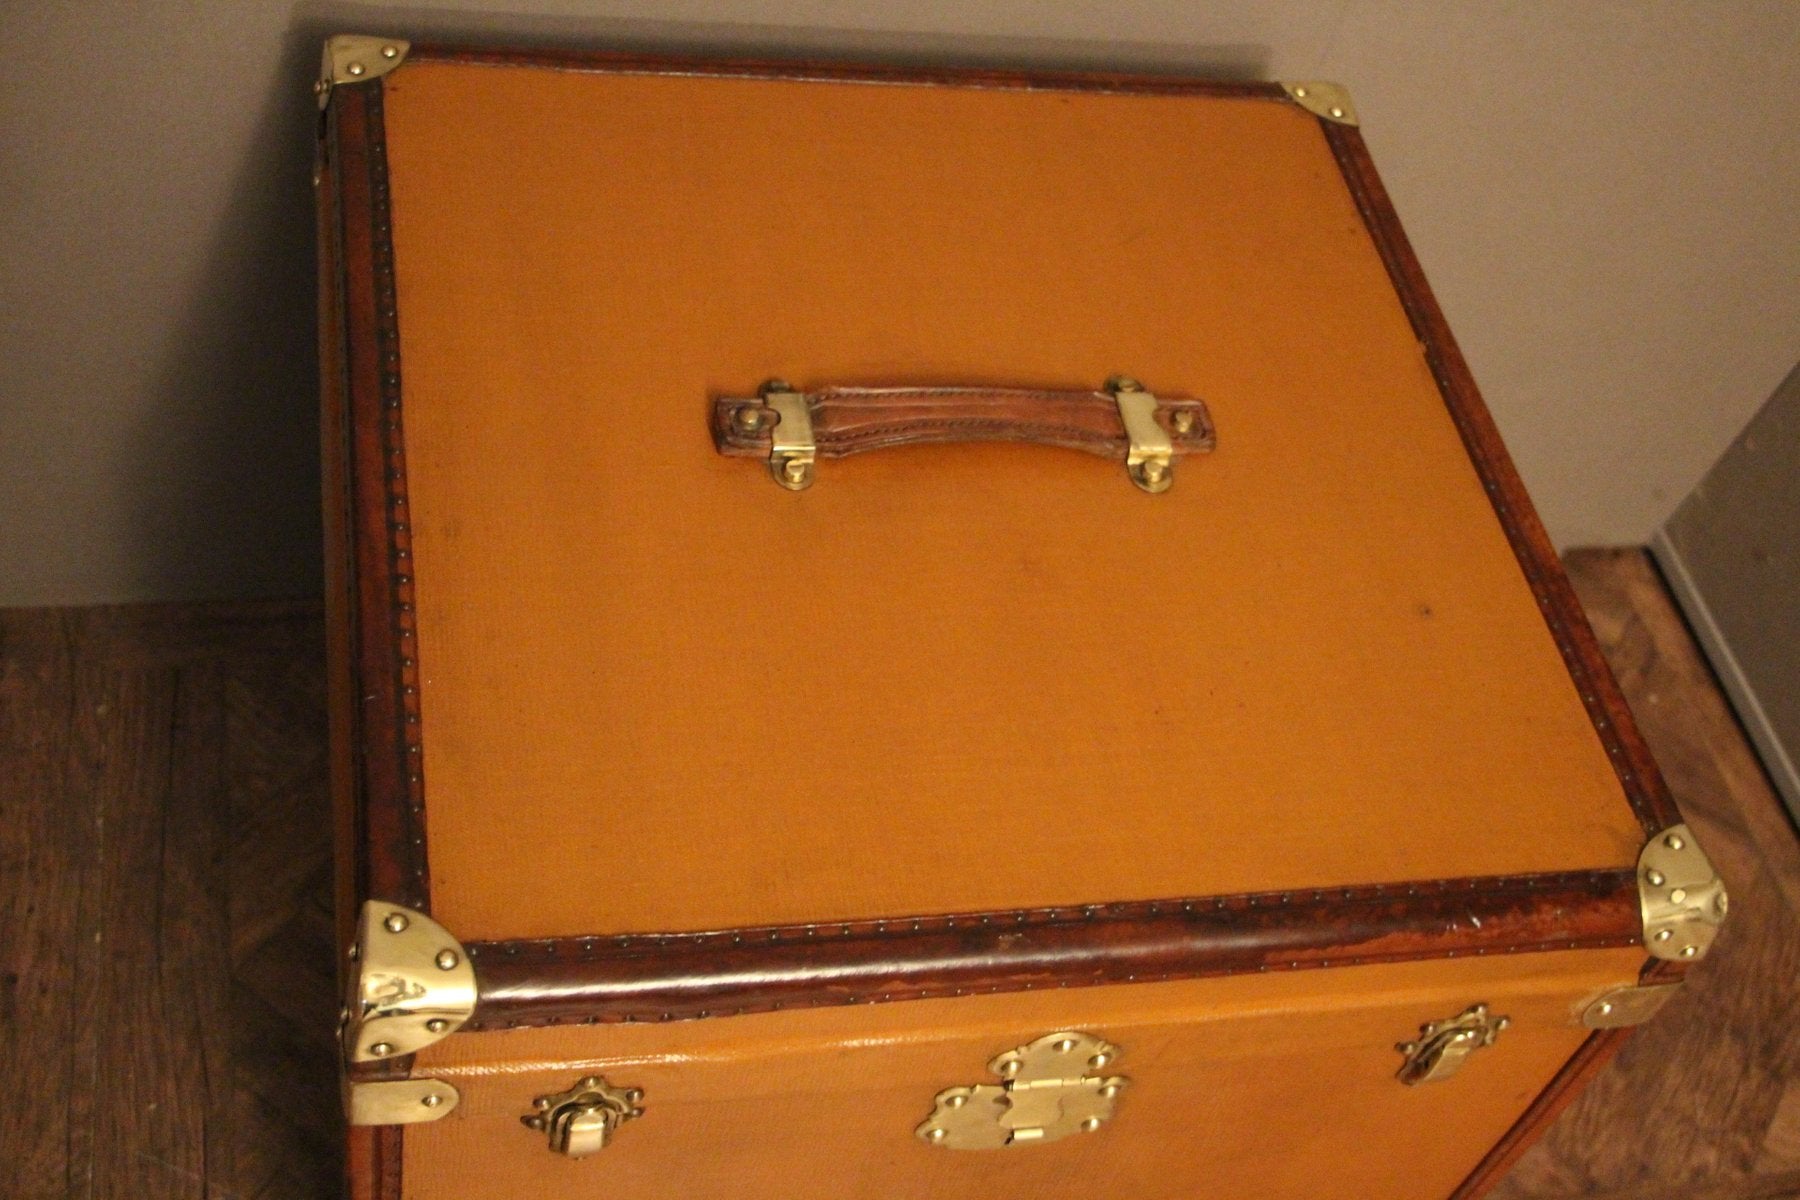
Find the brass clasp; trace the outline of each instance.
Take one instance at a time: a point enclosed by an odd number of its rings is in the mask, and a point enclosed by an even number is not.
[[[929,1144],[952,1149],[990,1149],[1051,1142],[1076,1132],[1093,1132],[1112,1117],[1116,1099],[1129,1081],[1123,1077],[1098,1075],[1119,1057],[1119,1049],[1091,1034],[1076,1032],[1053,1033],[995,1057],[988,1066],[1004,1083],[952,1087],[937,1094],[933,1113],[914,1132]]]
[[[619,1126],[643,1115],[643,1093],[640,1089],[616,1087],[600,1076],[587,1076],[565,1092],[537,1097],[533,1102],[533,1111],[521,1117],[522,1125],[545,1134],[551,1151],[570,1157],[584,1157],[606,1149]]]
[[[1493,1044],[1497,1037],[1510,1023],[1510,1018],[1490,1016],[1487,1004],[1476,1004],[1454,1018],[1422,1025],[1418,1040],[1399,1044],[1397,1048],[1406,1058],[1396,1077],[1404,1084],[1413,1085],[1447,1079],[1458,1072],[1471,1054],[1483,1047]]]

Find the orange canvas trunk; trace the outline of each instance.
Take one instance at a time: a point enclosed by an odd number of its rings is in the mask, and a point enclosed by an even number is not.
[[[1706,941],[1724,903],[1641,745],[1405,242],[1338,89],[1101,76],[1036,76],[468,51],[348,37],[327,44],[321,150],[322,324],[352,1181],[358,1196],[473,1199],[527,1194],[841,1198],[991,1194],[1439,1199],[1490,1183]]]

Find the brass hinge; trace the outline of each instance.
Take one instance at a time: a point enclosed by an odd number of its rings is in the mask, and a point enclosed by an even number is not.
[[[380,1061],[417,1052],[454,1032],[473,1015],[477,996],[475,974],[462,945],[429,916],[402,905],[369,900],[361,909],[356,940],[350,949],[349,997],[340,1015],[340,1045],[346,1067],[343,1100],[352,1125],[405,1124],[439,1119],[455,1107],[460,1096],[452,1085],[436,1079],[358,1080],[349,1078],[348,1064]]]
[[[1683,986],[1678,982],[1627,985],[1607,990],[1583,1005],[1579,1015],[1581,1024],[1590,1029],[1608,1029],[1634,1026],[1650,1020]]]
[[[1723,882],[1685,824],[1677,824],[1661,832],[1643,848],[1637,865],[1644,941],[1650,953],[1657,958],[1688,962],[1704,956],[1726,915],[1729,900]]]
[[[401,64],[410,48],[410,43],[406,40],[365,35],[346,34],[329,37],[324,43],[320,74],[313,87],[321,110],[327,105],[332,87],[340,85],[365,82],[384,76]]]
[[[1357,126],[1359,121],[1348,90],[1340,84],[1323,81],[1306,81],[1295,83],[1285,83],[1281,85],[1291,99],[1302,107],[1325,120],[1342,125]]]
[[[929,1144],[951,1149],[980,1150],[1051,1142],[1077,1132],[1094,1132],[1112,1117],[1116,1099],[1128,1082],[1126,1078],[1096,1074],[1117,1060],[1120,1049],[1091,1034],[1070,1031],[1050,1034],[997,1056],[988,1066],[1004,1083],[952,1087],[937,1094],[933,1112],[914,1132]]]

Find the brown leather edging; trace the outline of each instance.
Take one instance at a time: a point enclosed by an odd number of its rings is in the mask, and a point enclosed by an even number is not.
[[[1448,408],[1628,800],[1649,836],[1681,820],[1661,774],[1641,737],[1577,599],[1421,269],[1357,128],[1321,120],[1320,125],[1417,335]]]
[[[414,42],[407,56],[407,63],[430,61],[485,66],[542,68],[581,72],[765,79],[802,82],[831,82],[1023,90],[1077,91],[1288,100],[1281,84],[1261,81],[1213,82],[1158,74],[892,65],[888,64],[828,62],[811,59],[715,59],[601,50],[522,48],[478,48]]]
[[[480,999],[467,1031],[557,1024],[678,1020],[784,1009],[1455,957],[1620,947],[1639,944],[1641,927],[1634,871],[1620,870],[1467,879],[982,913],[750,928],[699,933],[621,935],[471,943],[465,946],[476,969]]]
[[[353,639],[356,669],[357,780],[365,856],[362,896],[389,899],[426,912],[429,908],[412,576],[401,419],[401,389],[394,268],[380,82],[333,90],[330,120],[339,186],[349,411],[353,560],[356,594]]]

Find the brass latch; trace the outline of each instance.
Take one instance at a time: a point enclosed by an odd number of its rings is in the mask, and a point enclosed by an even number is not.
[[[936,1096],[934,1112],[914,1131],[926,1143],[951,1149],[980,1150],[1051,1142],[1076,1132],[1093,1132],[1112,1117],[1116,1099],[1129,1081],[1123,1077],[1098,1075],[1120,1056],[1118,1048],[1089,1033],[1059,1031],[999,1055],[989,1063],[989,1070],[1005,1082],[947,1088]]]
[[[1406,1060],[1396,1075],[1402,1084],[1412,1085],[1443,1080],[1455,1075],[1474,1051],[1492,1044],[1511,1021],[1506,1017],[1491,1017],[1486,1004],[1476,1004],[1455,1017],[1422,1025],[1418,1040],[1401,1043],[1396,1047]]]
[[[600,1076],[587,1076],[565,1092],[535,1098],[532,1112],[520,1118],[525,1127],[547,1134],[549,1148],[554,1152],[570,1157],[584,1157],[606,1149],[619,1125],[643,1115],[641,1089],[616,1087]]]
[[[1678,824],[1663,831],[1649,842],[1640,853],[1638,872],[1644,942],[1652,956],[1679,961],[1697,959],[1706,953],[1726,915],[1729,900],[1723,883],[1685,824]]]
[[[777,417],[777,423],[771,432],[770,471],[775,480],[785,488],[796,491],[806,489],[814,480],[816,445],[807,397],[782,380],[770,380],[760,387],[759,398]],[[741,410],[740,423],[760,420],[760,410],[748,407]]]

